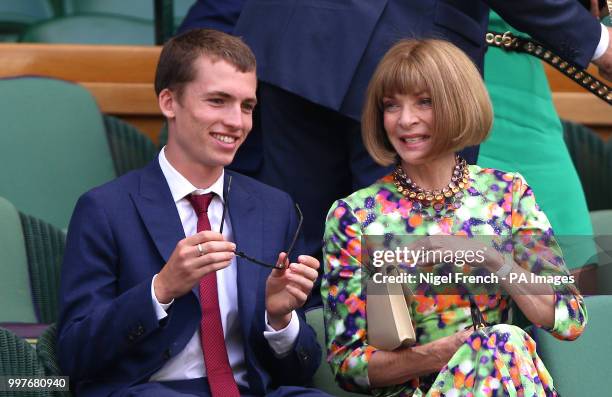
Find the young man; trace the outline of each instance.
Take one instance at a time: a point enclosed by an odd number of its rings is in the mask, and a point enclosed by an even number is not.
[[[301,254],[293,264],[284,258],[299,225],[295,207],[288,195],[243,176],[224,171],[251,129],[256,87],[255,59],[249,48],[237,38],[213,30],[194,30],[170,40],[163,48],[157,69],[155,86],[161,110],[168,121],[169,142],[150,165],[88,192],[78,201],[69,229],[62,278],[58,347],[61,367],[76,385],[76,395],[151,396],[191,395],[228,397],[241,395],[322,395],[314,390],[279,385],[304,383],[314,374],[321,354],[313,330],[306,324],[302,310],[317,276],[318,260]],[[283,268],[271,270],[237,256],[238,250],[263,262]]]

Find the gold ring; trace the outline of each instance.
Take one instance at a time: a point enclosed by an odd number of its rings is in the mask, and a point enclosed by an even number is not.
[[[203,246],[201,245],[203,244],[197,244],[197,249],[199,253],[199,256],[203,256],[205,254],[205,250]]]

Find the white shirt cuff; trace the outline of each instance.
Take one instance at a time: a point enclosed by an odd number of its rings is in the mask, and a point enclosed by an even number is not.
[[[276,331],[268,324],[268,320],[267,311],[265,313],[265,325],[266,329],[264,332],[264,336],[275,354],[279,358],[286,356],[293,348],[298,336],[300,328],[299,318],[294,310],[291,314],[291,319],[288,325],[283,329]]]
[[[594,54],[592,60],[596,60],[602,56],[603,56],[607,49],[608,49],[610,38],[608,30],[606,26],[602,24],[601,25],[601,35],[600,40],[598,46],[597,46]]]
[[[157,319],[159,321],[168,316],[167,310],[174,301],[173,298],[169,303],[165,304],[160,303],[157,299],[154,290],[154,282],[157,274],[153,276],[151,284],[151,295],[153,304]]]

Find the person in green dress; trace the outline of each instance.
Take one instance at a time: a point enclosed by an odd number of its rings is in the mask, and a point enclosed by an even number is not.
[[[481,145],[477,164],[481,167],[519,171],[529,182],[538,199],[538,203],[547,216],[557,236],[570,269],[580,268],[596,253],[587,239],[576,236],[592,236],[593,231],[582,186],[564,141],[562,125],[553,103],[551,92],[541,60],[524,53],[509,52],[497,47],[490,47],[485,57],[484,78],[494,109],[494,121],[490,135]],[[518,36],[527,36],[508,25],[497,13],[490,12],[489,30],[502,33],[509,31]]]
[[[345,389],[384,396],[556,396],[553,380],[537,354],[534,340],[518,326],[507,324],[511,304],[517,305],[529,321],[561,339],[573,340],[581,334],[587,322],[587,313],[582,297],[572,283],[547,217],[537,206],[532,189],[519,173],[466,164],[454,154],[464,146],[478,144],[488,135],[492,120],[492,110],[486,90],[477,69],[464,53],[450,43],[438,40],[404,40],[392,47],[380,63],[370,82],[362,122],[364,142],[371,156],[381,165],[397,164],[395,171],[371,185],[335,202],[328,214],[324,239],[324,271],[322,286],[329,363],[338,383]],[[367,247],[362,239],[368,236],[380,236],[392,240],[406,235],[422,237],[433,249],[483,246],[470,237],[486,235],[509,239],[514,247],[484,250],[483,261],[471,261],[458,268],[465,273],[487,272],[500,278],[497,292],[476,294],[471,297],[489,326],[477,330],[465,329],[472,323],[470,299],[466,294],[439,294],[429,286],[419,286],[409,309],[416,334],[415,345],[386,351],[373,346],[368,339],[366,280],[371,272],[365,259]],[[508,275],[530,276],[534,273],[565,278],[561,283],[510,283]],[[407,265],[434,272],[444,264],[418,262]]]

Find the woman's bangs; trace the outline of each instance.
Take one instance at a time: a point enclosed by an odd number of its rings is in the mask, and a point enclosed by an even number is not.
[[[385,96],[389,97],[397,94],[404,95],[414,95],[428,90],[428,85],[425,77],[414,62],[412,62],[407,59],[402,59],[402,61],[394,63],[383,76],[381,85],[382,91],[382,96]]]

